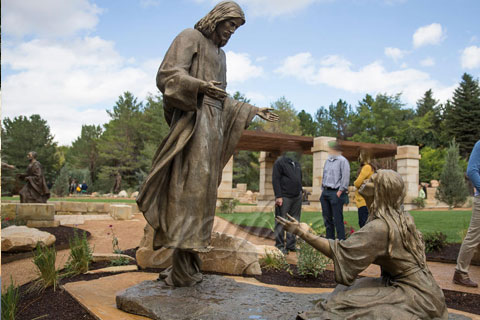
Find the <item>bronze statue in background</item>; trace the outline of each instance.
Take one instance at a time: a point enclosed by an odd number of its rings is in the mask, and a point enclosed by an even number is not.
[[[50,196],[50,192],[47,186],[42,170],[41,164],[37,160],[37,152],[31,151],[26,155],[30,162],[27,168],[26,174],[21,174],[17,177],[26,181],[26,183],[20,191],[20,203],[46,203]]]
[[[328,240],[308,232],[308,226],[299,223],[293,219],[288,220],[277,218],[285,227],[288,232],[294,233],[333,260],[335,271],[335,280],[339,284],[328,299],[317,302],[314,310],[305,312],[299,315],[297,319],[448,319],[448,314],[443,293],[435,281],[426,263],[423,240],[416,228],[412,218],[408,213],[403,211],[403,202],[405,195],[404,182],[399,174],[390,170],[379,170],[371,179],[362,192],[369,208],[368,223],[358,231],[354,233],[346,240]],[[372,263],[381,266],[382,278],[361,278],[356,280],[358,274],[368,267]]]
[[[243,131],[256,114],[268,121],[278,121],[278,116],[266,108],[260,109],[247,103],[236,101],[226,95],[226,57],[222,49],[236,29],[246,22],[242,9],[235,2],[227,1],[220,3],[195,25],[195,29],[186,29],[176,37],[167,52],[157,74],[157,86],[163,94],[165,116],[171,131],[160,145],[153,160],[152,168],[143,185],[137,198],[137,202],[147,221],[155,229],[154,248],[174,248],[172,267],[159,276],[168,284],[175,286],[191,286],[201,281],[200,264],[197,252],[208,251],[214,219],[217,196],[217,189],[221,181],[222,170],[232,155]]]

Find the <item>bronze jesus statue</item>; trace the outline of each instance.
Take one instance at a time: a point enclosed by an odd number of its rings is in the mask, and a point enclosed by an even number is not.
[[[231,99],[226,92],[226,56],[221,47],[225,46],[236,29],[245,23],[245,16],[239,5],[231,1],[226,1],[218,4],[191,29],[184,30],[176,37],[167,52],[158,70],[156,81],[158,87],[163,94],[165,117],[170,127],[170,131],[159,147],[154,157],[151,170],[144,183],[136,200],[147,221],[154,229],[154,248],[174,248],[172,266],[159,276],[170,286],[191,286],[201,281],[200,261],[197,253],[209,250],[210,239],[214,220],[217,196],[217,189],[221,180],[222,171],[232,154],[244,130],[256,114],[267,121],[278,121],[278,116],[266,108],[261,109],[249,104]]]

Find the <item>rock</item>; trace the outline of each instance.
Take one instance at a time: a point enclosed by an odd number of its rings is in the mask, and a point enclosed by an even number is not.
[[[434,188],[438,188],[440,183],[439,182],[438,180],[431,180],[430,183],[430,187]]]
[[[133,217],[132,212],[132,207],[129,205],[119,205],[115,204],[117,205],[110,205],[110,214],[114,220],[129,220]]]
[[[15,203],[2,203],[1,206],[1,218],[3,219],[7,218],[11,219],[15,219],[16,217],[16,212],[17,204]]]
[[[212,234],[211,246],[214,248],[206,253],[198,253],[202,262],[202,271],[207,271],[218,272],[235,275],[261,275],[261,269],[258,259],[259,257],[257,247],[248,241],[228,234],[216,232]],[[165,268],[171,265],[171,256],[174,250],[164,248],[157,250],[153,250],[153,229],[147,223],[144,229],[144,236],[139,244],[139,248],[136,253],[137,264],[142,268]]]
[[[264,258],[267,253],[272,254],[276,256],[281,256],[285,255],[281,252],[281,250],[274,246],[270,245],[256,245],[257,252],[259,256],[259,259]]]
[[[87,214],[94,214],[92,213],[101,214],[105,214],[110,212],[110,205],[109,203],[105,203],[97,202],[99,203],[94,202],[91,202],[87,203]]]
[[[122,190],[118,193],[118,197],[120,197],[127,198],[128,196],[128,195],[127,191],[123,190]]]
[[[25,226],[10,226],[2,230],[1,237],[1,248],[3,252],[10,251],[29,251],[35,248],[39,242],[44,245],[49,246],[55,243],[55,236],[47,232],[44,232],[34,228],[30,228]]]
[[[58,220],[51,221],[39,220],[28,220],[26,224],[27,227],[32,228],[37,228],[52,227],[56,227],[60,226],[60,221]]]
[[[47,221],[48,220],[53,221],[55,213],[55,204],[33,203],[18,203],[17,206],[17,219],[25,221],[32,220],[43,220]]]
[[[98,192],[94,192],[90,194],[92,195],[90,196],[95,197],[99,197],[99,193]]]
[[[138,196],[139,192],[137,191],[136,191],[132,193],[130,197],[132,198],[136,198]]]
[[[94,253],[92,254],[93,262],[106,261],[110,261],[118,259],[123,257],[124,258],[128,259],[130,261],[135,261],[135,259],[134,258],[124,254],[108,253]]]
[[[86,274],[90,274],[107,273],[129,272],[137,271],[138,269],[137,265],[127,265],[123,266],[115,266],[109,267],[93,270],[87,271]]]
[[[193,288],[189,287],[172,288],[166,285],[161,281],[144,281],[119,293],[116,297],[117,309],[159,320],[201,319],[206,320],[221,319],[225,320],[242,319],[294,319],[299,311],[313,309],[312,302],[323,296],[318,294],[299,294],[284,292],[280,292],[276,289],[237,282],[231,279],[215,275],[204,275],[203,280]]]
[[[235,275],[262,275],[261,271],[256,246],[246,240],[229,234],[216,232],[212,234],[211,245],[213,248],[210,252],[204,253],[198,253],[202,261],[202,270],[205,271],[217,272]]]

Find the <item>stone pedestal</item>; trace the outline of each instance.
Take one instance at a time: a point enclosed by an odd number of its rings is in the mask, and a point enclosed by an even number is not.
[[[129,205],[111,205],[110,207],[111,211],[110,214],[114,220],[128,220],[132,219],[133,216],[132,211],[132,207]]]
[[[395,158],[397,162],[397,171],[402,177],[405,183],[406,191],[406,195],[404,203],[407,210],[414,207],[413,200],[418,197],[419,175],[419,161],[421,157],[419,153],[419,146],[406,146],[401,146],[397,147],[397,154]]]
[[[273,205],[275,200],[274,192],[272,183],[272,179],[273,167],[274,163],[280,154],[278,153],[265,152],[261,151],[259,159],[260,169],[260,178],[259,189],[260,193],[257,198],[257,202],[259,206]]]
[[[233,196],[232,189],[233,191],[233,185],[232,187],[233,179],[233,156],[232,156],[224,168],[222,174],[222,178],[221,183],[218,189],[217,199],[218,198],[223,199],[228,198],[232,198]]]
[[[325,137],[323,136],[314,138],[314,144],[311,150],[313,153],[313,164],[312,187],[312,193],[309,197],[310,205],[319,209],[321,209],[320,201],[319,201],[322,191],[321,189],[322,185],[323,171],[325,163],[328,157],[328,154],[330,150],[329,143],[337,139],[333,137]]]
[[[55,207],[53,204],[35,203],[21,203],[17,205],[16,214],[16,218],[20,220],[27,221],[33,220],[38,221],[53,221],[55,213]]]

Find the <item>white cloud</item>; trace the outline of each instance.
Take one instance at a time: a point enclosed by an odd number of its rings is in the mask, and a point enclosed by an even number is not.
[[[434,58],[430,57],[428,57],[426,58],[421,61],[420,60],[420,65],[426,67],[434,66],[435,64],[435,62]]]
[[[389,57],[393,59],[396,62],[404,57],[406,53],[407,52],[398,48],[390,47],[386,47],[384,50],[384,54]]]
[[[36,0],[12,0],[8,1],[2,1],[2,30],[5,34],[20,37],[27,35],[38,35],[51,37],[58,36],[66,36],[71,35],[81,30],[91,30],[98,24],[98,15],[102,12],[96,5],[91,3],[87,0],[44,0],[40,1]]]
[[[283,64],[275,71],[281,75],[289,77],[293,77],[312,85],[323,85],[347,91],[351,93],[368,93],[373,94],[382,93],[395,94],[401,92],[403,93],[403,97],[408,103],[413,104],[431,87],[439,99],[445,99],[449,97],[455,86],[446,87],[442,85],[435,80],[431,79],[429,74],[412,68],[405,69],[394,71],[389,71],[385,69],[381,62],[376,61],[354,70],[351,63],[344,59],[334,56],[330,56],[316,61],[309,52],[305,52],[285,58]],[[336,60],[338,63],[331,63]]]
[[[248,54],[244,53],[236,53],[232,51],[226,52],[227,68],[227,83],[243,82],[251,78],[256,78],[262,76],[264,72],[262,67],[254,65]]]
[[[133,65],[130,59],[123,58],[115,49],[113,43],[97,37],[87,37],[69,42],[52,42],[48,40],[33,40],[11,48],[3,48],[3,63],[15,72],[4,77],[2,100],[3,116],[12,117],[20,115],[40,114],[49,124],[57,140],[62,144],[68,144],[79,135],[82,124],[102,124],[108,121],[105,110],[111,108],[118,97],[125,91],[130,91],[140,99],[144,99],[148,92],[156,93],[155,76],[161,57],[156,62],[148,61],[140,65]]]
[[[247,9],[249,13],[255,16],[266,16],[273,17],[287,14],[291,14],[302,10],[308,7],[314,3],[323,2],[330,2],[335,0],[294,0],[296,1],[288,0],[237,0],[236,2]],[[210,2],[214,5],[219,1],[217,0],[211,0]],[[198,3],[206,1],[204,0],[193,0]]]
[[[466,48],[462,51],[461,60],[461,62],[462,68],[471,69],[477,68],[480,67],[480,47],[475,46],[471,46]]]
[[[415,48],[427,45],[437,45],[445,39],[445,35],[444,31],[439,23],[432,23],[432,24],[418,28],[413,36],[413,44]]]

